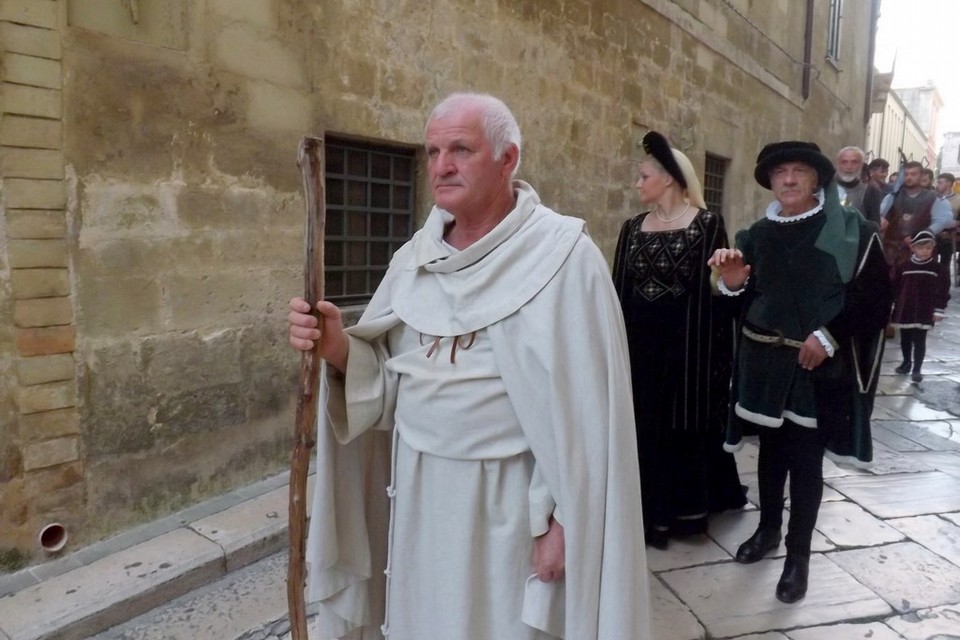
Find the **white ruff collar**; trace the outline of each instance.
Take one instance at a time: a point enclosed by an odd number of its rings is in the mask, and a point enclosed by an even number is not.
[[[825,198],[823,189],[821,189],[814,195],[818,203],[814,208],[801,214],[792,216],[781,216],[782,206],[779,202],[775,200],[768,206],[765,214],[766,218],[779,223],[791,223],[800,221],[811,217],[822,210]]]

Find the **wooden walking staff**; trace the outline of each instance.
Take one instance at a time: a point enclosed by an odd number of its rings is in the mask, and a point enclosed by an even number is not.
[[[287,586],[292,640],[308,640],[304,591],[306,574],[305,557],[306,535],[306,487],[310,455],[315,443],[320,363],[320,341],[317,340],[313,349],[302,353],[296,411],[295,442],[291,463],[289,486],[289,524],[290,544]],[[316,137],[304,137],[299,146],[297,162],[301,172],[306,209],[305,254],[304,278],[305,284],[304,298],[313,307],[324,297],[324,247],[325,213],[323,139]],[[322,320],[318,326],[322,329]]]

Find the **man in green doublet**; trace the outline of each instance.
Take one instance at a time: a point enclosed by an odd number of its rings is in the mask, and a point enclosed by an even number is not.
[[[854,209],[841,206],[832,164],[813,142],[786,141],[766,145],[758,156],[754,178],[776,196],[761,219],[736,235],[736,249],[719,249],[709,262],[719,273],[718,285],[722,294],[736,297],[742,304],[738,329],[739,342],[733,378],[732,411],[725,449],[739,450],[744,432],[760,434],[759,480],[761,519],[757,531],[738,548],[737,561],[744,563],[756,562],[780,544],[786,478],[790,478],[791,509],[786,540],[787,557],[775,593],[782,602],[796,602],[806,594],[811,540],[823,491],[822,460],[824,453],[840,463],[865,464],[872,460],[870,420],[891,297],[890,283],[877,226]]]

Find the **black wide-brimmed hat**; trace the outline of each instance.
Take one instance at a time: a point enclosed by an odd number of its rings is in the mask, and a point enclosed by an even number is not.
[[[783,141],[765,145],[758,155],[754,176],[757,182],[766,189],[771,189],[770,173],[776,166],[788,162],[801,162],[814,168],[818,175],[818,184],[822,187],[829,183],[835,173],[834,165],[821,151],[818,145],[812,142],[796,141]]]
[[[642,140],[642,145],[644,152],[651,156],[680,184],[683,189],[688,189],[687,181],[682,170],[676,160],[669,144],[665,137],[656,131],[652,130],[645,134]]]

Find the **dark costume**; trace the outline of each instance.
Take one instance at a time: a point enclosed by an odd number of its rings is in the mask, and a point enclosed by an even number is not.
[[[895,299],[891,324],[900,329],[903,362],[898,369],[899,373],[920,374],[925,353],[927,331],[934,327],[934,314],[942,315],[949,299],[950,280],[948,264],[939,263],[932,257],[924,261],[918,261],[915,256],[894,270],[893,283]]]
[[[737,448],[745,425],[779,427],[786,417],[819,428],[828,456],[842,462],[872,461],[870,422],[891,292],[876,227],[853,210],[834,204],[831,215],[823,211],[801,221],[780,223],[764,218],[737,235],[737,246],[753,269],[744,294],[741,334],[733,385],[735,416],[728,425],[727,448]],[[742,335],[744,327],[754,335],[782,337],[802,343],[815,329],[825,330],[837,353],[811,372],[797,366],[797,348],[754,340]],[[852,255],[843,258],[852,268],[843,275],[837,258],[823,250],[820,239],[841,234],[848,245],[837,248]]]
[[[933,222],[932,211],[937,199],[937,193],[926,190],[921,190],[914,196],[908,195],[906,189],[902,189],[896,194],[891,208],[886,217],[888,221],[888,226],[885,232],[883,241],[884,253],[888,264],[895,266],[908,261],[911,255],[908,244],[904,243],[904,238],[912,237],[921,230],[931,227]]]
[[[706,531],[708,512],[741,507],[746,502],[732,454],[722,450],[723,432],[729,408],[729,383],[733,344],[732,302],[714,293],[706,261],[717,248],[729,246],[721,215],[701,209],[685,229],[650,232],[641,230],[647,212],[626,221],[621,229],[614,261],[614,282],[624,313],[630,352],[635,413],[637,421],[642,486],[648,487],[642,496],[646,530],[686,534]]]
[[[846,462],[869,462],[872,458],[870,422],[891,299],[889,277],[876,224],[867,221],[857,210],[841,206],[831,164],[814,143],[790,141],[766,145],[758,157],[754,176],[761,186],[770,189],[772,172],[783,164],[800,163],[815,169],[821,190],[816,196],[818,204],[807,212],[782,217],[780,202],[773,202],[764,218],[737,234],[736,243],[751,271],[738,297],[743,304],[737,357],[733,380],[733,407],[725,448],[736,451],[746,430],[760,435],[759,476],[761,519],[757,531],[738,548],[736,559],[742,563],[754,563],[780,544],[785,484],[789,474],[791,503],[786,543],[787,555],[775,595],[788,604],[803,598],[807,589],[811,540],[823,491],[822,460],[824,453]],[[820,341],[829,356],[811,370],[800,366],[799,354],[808,338]]]
[[[837,180],[841,191],[841,205],[856,209],[869,221],[880,224],[880,206],[884,193],[871,183],[864,183],[859,180],[848,183]]]

